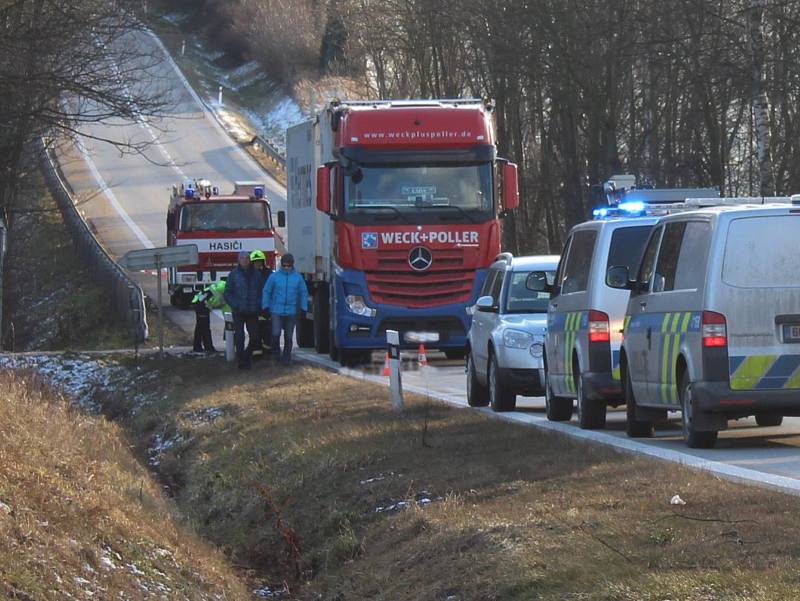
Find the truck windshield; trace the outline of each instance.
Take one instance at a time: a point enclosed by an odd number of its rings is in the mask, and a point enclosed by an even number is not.
[[[415,223],[426,220],[426,214],[432,214],[437,220],[472,221],[484,220],[493,216],[492,172],[491,163],[447,164],[359,165],[352,175],[345,178],[345,212],[351,216],[360,215],[380,215],[380,219],[399,219]]]
[[[224,231],[247,230],[270,230],[270,220],[267,205],[263,202],[220,202],[200,201],[184,205],[180,212],[179,231]]]

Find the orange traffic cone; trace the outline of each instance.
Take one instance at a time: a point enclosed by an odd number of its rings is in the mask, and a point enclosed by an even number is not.
[[[385,356],[385,360],[383,370],[383,376],[390,376],[390,359],[388,351]]]
[[[427,366],[428,364],[424,344],[420,344],[418,351],[418,364],[421,366]]]

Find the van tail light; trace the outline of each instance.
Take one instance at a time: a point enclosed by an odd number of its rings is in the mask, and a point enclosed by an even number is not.
[[[594,343],[610,342],[610,327],[608,315],[604,312],[593,310],[589,310],[589,322],[588,326],[589,336],[589,342]]]
[[[723,347],[727,346],[727,336],[726,319],[724,315],[709,311],[704,311],[702,315],[702,334],[704,347]]]

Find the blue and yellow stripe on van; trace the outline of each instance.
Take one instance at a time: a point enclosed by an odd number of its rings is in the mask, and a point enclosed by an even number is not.
[[[783,355],[739,355],[729,357],[730,388],[733,390],[800,389],[800,354],[785,354]]]
[[[577,311],[558,314],[550,314],[548,321],[548,331],[553,332],[564,331],[562,355],[565,374],[563,375],[564,389],[569,392],[575,392],[575,384],[573,375],[572,354],[577,336],[579,332],[588,328],[588,312],[584,311]]]
[[[678,400],[677,380],[676,367],[681,345],[688,332],[699,332],[701,328],[701,312],[668,312],[662,313],[645,314],[626,317],[625,334],[642,333],[649,329],[657,347],[651,349],[655,354],[658,360],[658,394],[660,403],[669,404],[676,404]]]
[[[678,400],[677,377],[676,369],[680,346],[685,336],[693,325],[697,326],[690,331],[698,331],[700,327],[700,313],[682,312],[676,312],[663,314],[661,332],[663,340],[660,352],[660,385],[659,390],[660,402],[667,404],[676,404]],[[692,315],[697,315],[697,319],[693,320]]]

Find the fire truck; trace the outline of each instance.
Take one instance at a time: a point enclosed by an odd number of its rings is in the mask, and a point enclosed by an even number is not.
[[[516,164],[497,157],[492,104],[486,100],[332,101],[322,113],[287,130],[288,220],[289,250],[294,254],[296,268],[306,279],[310,295],[309,311],[298,320],[298,345],[326,352],[345,365],[366,361],[371,350],[385,348],[387,329],[400,331],[401,345],[413,349],[420,343],[442,350],[450,357],[462,356],[473,310],[490,265],[501,249],[501,218],[519,204]]]
[[[225,279],[230,271],[236,266],[239,252],[261,250],[266,254],[269,265],[274,268],[276,252],[276,236],[273,225],[270,206],[264,195],[264,184],[259,182],[236,182],[232,194],[224,195],[208,180],[186,180],[179,185],[173,185],[167,216],[167,246],[196,244],[199,252],[199,264],[170,268],[168,276],[168,286],[171,302],[174,306],[187,307],[195,293],[211,283]],[[278,223],[281,228],[285,225],[285,213],[278,211]],[[278,238],[278,253],[283,246]]]

